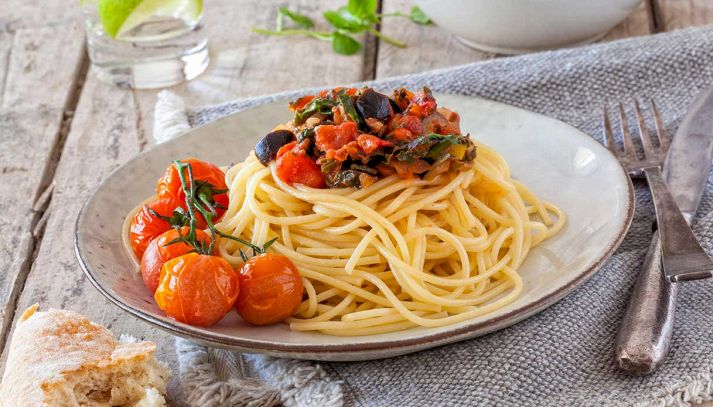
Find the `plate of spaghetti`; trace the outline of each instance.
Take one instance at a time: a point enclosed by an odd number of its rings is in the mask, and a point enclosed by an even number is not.
[[[95,287],[120,308],[171,333],[210,345],[287,357],[321,360],[359,360],[389,357],[468,339],[510,326],[554,304],[593,275],[620,244],[632,220],[634,205],[632,183],[616,159],[595,140],[563,122],[504,104],[466,96],[433,93],[429,88],[384,90],[338,87],[292,100],[274,102],[241,111],[198,128],[138,155],[108,177],[83,207],[76,224],[75,247],[80,264]]]

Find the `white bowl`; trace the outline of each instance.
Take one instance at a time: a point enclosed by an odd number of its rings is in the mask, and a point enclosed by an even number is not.
[[[639,4],[641,0],[415,0],[416,4],[439,26],[455,35],[468,46],[491,52],[513,54],[556,48],[589,42],[599,39],[629,15]]]

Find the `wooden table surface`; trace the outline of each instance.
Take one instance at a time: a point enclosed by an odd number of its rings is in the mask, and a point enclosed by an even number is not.
[[[81,205],[107,174],[152,143],[153,109],[158,91],[126,91],[97,81],[89,66],[79,5],[62,0],[4,0],[0,23],[0,207],[4,210],[0,222],[0,346],[4,362],[15,316],[34,303],[80,311],[117,333],[127,333],[159,343],[159,357],[177,371],[172,337],[132,317],[108,302],[85,278],[76,261],[73,248],[73,226]],[[183,97],[189,107],[222,102],[237,98],[311,86],[332,85],[410,73],[493,58],[499,55],[470,50],[437,26],[420,26],[393,19],[384,20],[380,30],[408,42],[408,49],[398,49],[367,35],[364,53],[354,56],[333,55],[328,44],[309,39],[264,37],[249,31],[252,26],[269,27],[274,23],[277,6],[260,0],[212,0],[206,3],[204,22],[212,53],[211,66],[200,77],[170,89]],[[713,0],[645,0],[629,18],[610,32],[603,41],[650,34],[713,22]],[[311,1],[294,0],[290,6],[317,18],[323,10],[344,4],[346,0]],[[412,0],[381,0],[382,12],[410,10]],[[169,396],[178,405],[182,398],[173,383]]]

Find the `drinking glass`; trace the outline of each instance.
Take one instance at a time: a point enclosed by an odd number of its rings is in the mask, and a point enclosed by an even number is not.
[[[209,62],[208,44],[201,26],[202,10],[202,0],[80,0],[85,22],[87,37],[88,53],[95,72],[101,80],[123,87],[145,89],[166,87],[194,78],[205,70]]]

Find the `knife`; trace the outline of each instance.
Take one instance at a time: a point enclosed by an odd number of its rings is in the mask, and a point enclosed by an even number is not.
[[[616,357],[619,367],[628,373],[637,374],[646,374],[652,372],[664,361],[669,349],[673,325],[678,286],[665,276],[661,264],[661,246],[658,230],[653,237],[642,268],[635,283],[628,306],[621,324],[616,345]],[[670,191],[689,225],[696,212],[709,174],[713,152],[713,84],[702,91],[696,98],[678,129],[673,139],[665,161],[663,174]]]

